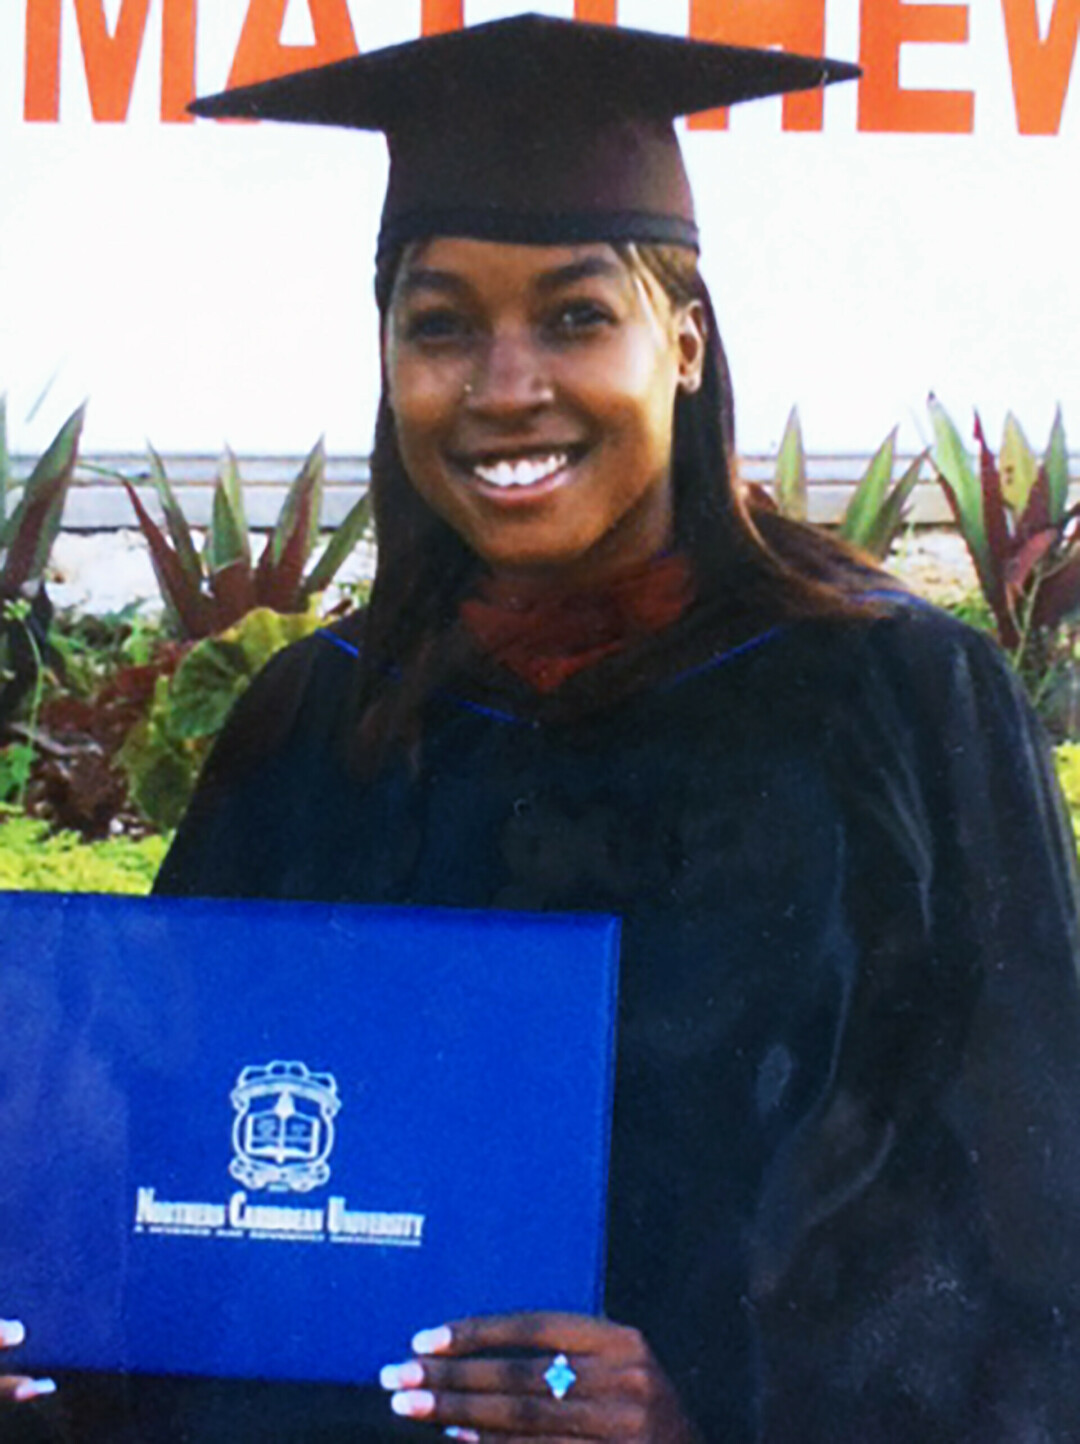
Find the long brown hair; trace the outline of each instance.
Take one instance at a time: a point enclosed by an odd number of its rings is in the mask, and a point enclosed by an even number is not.
[[[653,278],[676,308],[699,303],[707,321],[707,341],[701,387],[694,393],[680,392],[676,402],[672,466],[676,544],[693,562],[699,598],[716,604],[730,617],[733,635],[798,618],[866,614],[857,594],[872,589],[876,575],[863,559],[819,531],[749,505],[734,473],[734,407],[730,375],[710,297],[693,253],[684,248],[620,243],[613,247],[628,266]],[[404,469],[384,385],[378,411],[371,465],[371,488],[378,549],[377,568],[366,618],[356,705],[362,715],[361,753],[380,755],[391,740],[410,737],[424,701],[461,665],[467,646],[457,620],[460,602],[475,584],[483,563],[420,497]],[[403,251],[380,259],[375,292],[381,320],[385,324]]]

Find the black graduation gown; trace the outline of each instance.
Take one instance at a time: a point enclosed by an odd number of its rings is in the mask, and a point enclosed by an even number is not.
[[[1073,849],[1041,734],[1008,668],[991,643],[926,606],[891,602],[875,619],[794,622],[719,655],[701,610],[656,640],[650,685],[621,689],[617,705],[575,706],[578,679],[542,700],[488,663],[428,704],[419,754],[394,756],[373,782],[353,781],[342,763],[340,723],[356,667],[349,624],[279,655],[240,703],[158,879],[160,892],[617,913],[624,919],[606,1312],[642,1329],[710,1444],[835,1444],[839,1441],[980,1444],[1080,1440],[1080,1024]],[[304,1402],[311,1438],[343,1438],[315,1395]],[[190,1438],[240,1438],[236,1415],[226,1431],[196,1430]]]

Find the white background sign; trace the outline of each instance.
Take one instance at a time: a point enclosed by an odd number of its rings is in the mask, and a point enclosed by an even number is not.
[[[76,0],[0,0],[0,388],[8,392],[12,449],[35,451],[79,400],[90,398],[85,450],[139,450],[147,436],[164,452],[216,451],[226,440],[242,453],[302,453],[323,432],[333,453],[367,452],[379,383],[370,275],[386,165],[381,138],[309,128],[162,122],[162,84],[184,91],[175,29],[197,18],[193,73],[202,94],[225,86],[251,12],[282,12],[275,44],[312,45],[331,11],[345,11],[362,51],[418,35],[422,0],[77,0],[91,35],[99,108],[120,67],[120,22],[149,5],[125,120],[95,121]],[[1080,434],[1079,107],[1075,77],[1080,0],[993,0],[915,5],[898,0],[756,0],[758,15],[823,11],[826,54],[869,61],[867,81],[828,91],[820,130],[784,130],[779,100],[736,109],[728,131],[692,131],[685,140],[704,241],[704,259],[735,375],[741,449],[751,453],[775,447],[790,405],[798,403],[811,450],[869,452],[898,421],[903,445],[915,449],[927,429],[924,398],[932,388],[964,425],[977,404],[993,436],[1011,406],[1040,446],[1060,401],[1075,449]],[[748,0],[619,0],[619,24],[680,33],[754,8]],[[466,0],[468,25],[526,9],[570,17],[573,1],[522,6]],[[882,68],[882,28],[907,26],[892,98]],[[163,19],[173,26],[171,59],[163,63]],[[912,116],[940,133],[902,133]],[[56,119],[25,116],[53,102]],[[952,92],[943,109],[923,93]]]

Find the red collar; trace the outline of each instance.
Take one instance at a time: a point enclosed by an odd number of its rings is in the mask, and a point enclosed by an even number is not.
[[[460,615],[466,629],[482,649],[540,693],[551,692],[576,673],[650,635],[655,635],[679,619],[695,598],[696,588],[691,565],[682,554],[667,554],[622,573],[595,590],[547,593],[533,602],[524,602],[514,594],[511,584],[494,577],[483,579],[476,593],[461,604]]]

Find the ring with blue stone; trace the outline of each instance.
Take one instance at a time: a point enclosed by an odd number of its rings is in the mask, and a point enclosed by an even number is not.
[[[578,1379],[565,1354],[561,1353],[556,1355],[543,1377],[553,1397],[561,1402]]]

